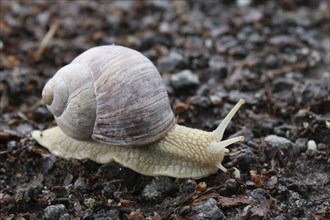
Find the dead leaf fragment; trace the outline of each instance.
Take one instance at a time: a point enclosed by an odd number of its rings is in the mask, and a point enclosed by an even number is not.
[[[137,211],[133,211],[129,214],[128,219],[129,220],[134,220],[132,219],[137,220],[141,220],[145,219],[143,213],[140,209],[135,210]]]
[[[246,195],[239,195],[239,196],[231,198],[229,197],[219,196],[218,198],[219,202],[218,203],[223,207],[232,207],[244,204],[249,204],[251,205],[255,203],[253,200],[249,200]]]
[[[257,175],[257,171],[253,170],[251,170],[250,173],[251,178],[254,183],[255,183],[256,187],[258,187],[258,188],[263,186],[261,179],[261,177],[258,173]]]
[[[0,140],[3,140],[18,139],[23,137],[17,132],[13,130],[0,130]]]
[[[176,113],[180,113],[188,109],[188,107],[185,103],[179,102],[180,103],[176,103],[174,107],[174,112]]]
[[[202,192],[206,191],[207,189],[207,184],[205,182],[201,182],[197,185],[196,189],[197,191]]]
[[[120,202],[121,206],[131,206],[137,203],[134,201],[124,199],[120,199]]]
[[[209,198],[218,198],[220,196],[217,192],[211,191],[206,192],[200,193],[203,195],[199,195],[195,198],[193,198],[193,204],[196,204],[200,202]]]

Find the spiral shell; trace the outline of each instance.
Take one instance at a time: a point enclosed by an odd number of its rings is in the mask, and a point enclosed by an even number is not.
[[[170,106],[165,86],[159,73],[151,61],[137,51],[125,47],[112,45],[96,47],[88,50],[76,58],[68,65],[60,69],[46,84],[43,91],[43,100],[54,117],[61,129],[69,136],[78,140],[86,140],[91,139],[112,145],[126,146],[131,145],[143,145],[154,142],[163,137],[175,125],[175,118]]]

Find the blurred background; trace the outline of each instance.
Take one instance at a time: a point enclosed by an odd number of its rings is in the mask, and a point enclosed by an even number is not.
[[[140,51],[152,61],[158,69],[166,84],[172,107],[176,115],[178,123],[206,130],[213,130],[238,99],[243,97],[246,101],[246,105],[234,119],[226,134],[242,134],[248,137],[246,143],[240,146],[246,149],[244,156],[239,157],[231,156],[239,162],[236,166],[248,175],[248,169],[269,168],[264,159],[275,158],[271,155],[258,150],[267,148],[264,138],[271,134],[287,138],[295,148],[295,154],[290,154],[274,163],[283,165],[282,161],[298,175],[305,172],[303,166],[294,162],[299,152],[305,152],[311,139],[322,152],[317,165],[311,167],[316,170],[329,170],[330,118],[329,82],[330,72],[330,0],[281,0],[277,1],[245,0],[170,1],[166,0],[80,1],[0,0],[0,152],[0,156],[4,159],[0,167],[7,167],[6,171],[1,171],[2,179],[0,189],[29,182],[27,179],[14,180],[10,178],[10,167],[31,176],[40,171],[44,175],[52,175],[43,170],[27,171],[22,165],[27,166],[40,150],[32,150],[33,143],[27,142],[30,132],[34,129],[43,129],[54,126],[53,118],[40,100],[42,89],[46,82],[59,69],[73,60],[77,55],[94,46],[112,44],[122,45]],[[19,167],[15,167],[17,155],[29,152]],[[307,217],[304,213],[298,212],[297,217]],[[16,191],[12,188],[8,195],[15,195]],[[25,206],[13,207],[14,212]]]
[[[32,1],[11,1],[3,0],[1,4],[1,40],[0,44],[1,54],[1,109],[10,110],[24,103],[29,105],[35,102],[29,95],[38,95],[46,79],[51,77],[59,68],[68,63],[80,53],[94,46],[108,44],[123,45],[140,51],[155,63],[165,81],[169,80],[168,89],[171,94],[184,95],[193,95],[196,91],[200,96],[194,101],[201,105],[217,99],[230,96],[240,96],[239,92],[244,91],[249,100],[256,103],[268,91],[279,101],[291,104],[296,101],[305,107],[312,103],[308,94],[317,92],[316,98],[320,99],[326,95],[329,78],[329,1],[286,0],[276,1],[256,1],[248,0],[226,1],[170,1],[164,0],[142,1]],[[189,94],[190,85],[172,85],[170,77],[183,70],[190,70],[188,76],[198,76],[198,82],[188,79],[194,89]],[[295,81],[304,81],[309,78],[309,82],[300,82],[302,87],[295,90]],[[218,98],[208,95],[219,93]],[[181,101],[185,102],[188,96],[183,96]],[[313,82],[317,84],[311,88]],[[201,100],[206,96],[207,100]]]

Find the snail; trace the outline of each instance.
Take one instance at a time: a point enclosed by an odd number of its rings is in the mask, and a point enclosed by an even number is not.
[[[144,175],[155,176],[162,175],[180,178],[202,178],[214,173],[219,169],[226,172],[226,168],[221,164],[228,145],[244,140],[243,136],[236,137],[226,140],[222,140],[225,129],[244,101],[241,98],[213,132],[208,132],[183,126],[176,123],[174,114],[171,108],[166,88],[158,71],[151,61],[139,52],[122,46],[112,45],[110,46],[100,46],[89,49],[77,57],[69,64],[61,68],[46,84],[42,92],[42,98],[48,109],[54,116],[58,126],[42,131],[36,130],[32,132],[32,137],[41,145],[45,147],[52,153],[63,158],[89,159],[103,164],[115,161],[124,166]]]

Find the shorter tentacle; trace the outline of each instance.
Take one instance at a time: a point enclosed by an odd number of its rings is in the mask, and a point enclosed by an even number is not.
[[[224,172],[227,172],[228,171],[221,163],[220,161],[217,165],[218,168]]]
[[[229,139],[218,142],[212,141],[208,149],[209,152],[213,154],[219,153],[221,151],[225,151],[225,152],[229,149],[226,149],[226,147],[232,144],[240,141],[244,141],[244,137],[243,136],[240,136],[236,137]]]

